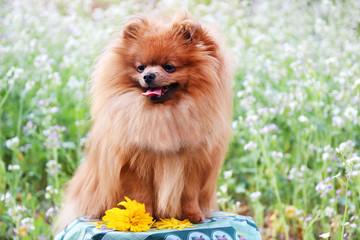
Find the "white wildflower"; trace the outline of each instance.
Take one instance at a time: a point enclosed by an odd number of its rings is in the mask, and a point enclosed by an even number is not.
[[[273,151],[271,154],[272,157],[275,158],[282,159],[283,157],[283,153],[281,152]]]
[[[54,73],[50,73],[48,76],[48,77],[51,82],[53,86],[60,86],[62,82],[61,83],[61,78],[59,73],[57,72],[52,72]]]
[[[218,198],[217,202],[220,204],[224,204],[229,201],[229,198],[228,198],[222,197],[224,198]]]
[[[249,142],[244,146],[244,150],[246,151],[249,150],[249,151],[253,150],[257,148],[257,144],[254,142],[251,141]]]
[[[230,170],[228,171],[224,171],[223,174],[225,179],[230,179],[232,177],[233,171],[234,170]]]
[[[12,197],[10,193],[11,192],[7,192],[4,194],[0,195],[0,201],[5,203],[5,206],[8,207],[9,207]]]
[[[356,79],[354,83],[354,88],[355,88],[360,85],[360,79]]]
[[[30,91],[35,85],[35,81],[29,80],[31,81],[27,81],[25,85],[25,89],[26,91]]]
[[[67,85],[69,88],[73,90],[80,89],[84,86],[85,81],[79,81],[75,76],[71,76],[68,81]]]
[[[232,124],[232,128],[235,129],[236,129],[238,125],[238,121],[233,121]]]
[[[8,168],[9,171],[15,171],[20,170],[20,165],[14,164],[16,165],[9,165]]]
[[[355,155],[356,156],[353,156],[345,161],[347,162],[345,163],[350,164],[359,163],[360,161],[360,157]]]
[[[251,192],[250,197],[251,201],[254,201],[261,197],[262,193],[261,195],[261,192],[257,191],[252,193]]]
[[[298,180],[296,181],[302,182],[304,181],[303,176],[304,176],[304,172],[306,169],[306,167],[305,166],[301,166],[299,170],[296,168],[291,168],[288,175],[288,179],[291,180],[292,180],[296,178]]]
[[[331,207],[326,207],[324,211],[325,216],[330,217],[334,216],[336,213],[335,209]]]
[[[328,160],[330,155],[328,154],[330,153],[325,152],[324,154],[323,152],[322,159],[323,161],[327,161]]]
[[[228,188],[226,184],[219,187],[219,188],[222,193],[226,193]]]
[[[7,212],[10,217],[16,222],[19,222],[22,218],[23,214],[27,211],[27,208],[24,206],[20,205],[16,205],[14,206],[10,208],[9,208]]]
[[[19,139],[16,135],[16,137],[9,139],[5,142],[6,147],[12,150],[14,150],[18,147],[19,143]]]
[[[333,116],[332,119],[332,126],[340,128],[344,126],[345,122],[344,119],[339,116]]]
[[[355,122],[357,121],[358,111],[358,110],[352,107],[348,107],[344,110],[344,114],[345,118],[346,118],[350,121]]]
[[[302,115],[298,117],[298,120],[301,122],[306,123],[304,122],[309,122],[308,118]]]
[[[58,189],[56,189],[52,186],[50,185],[48,186],[47,186],[45,190],[46,190],[45,194],[45,198],[48,199],[52,198],[51,197],[51,196],[59,194],[58,193]]]
[[[61,168],[61,164],[59,163],[55,160],[51,160],[47,162],[46,165],[48,169],[48,171],[51,176],[55,175],[55,174],[60,172]]]
[[[260,129],[259,132],[261,134],[266,134],[271,132],[274,131],[278,130],[278,127],[274,124],[269,124],[271,125],[267,125]]]
[[[335,149],[336,152],[342,154],[348,154],[352,153],[353,150],[355,146],[355,144],[352,140],[348,140],[348,141],[341,143],[338,148]]]
[[[46,211],[45,216],[49,218],[50,216],[50,218],[54,217],[58,210],[58,208],[56,207],[51,207]]]
[[[11,67],[9,71],[8,71],[6,75],[9,79],[8,80],[9,85],[14,85],[16,81],[17,80],[21,77],[23,76],[24,70],[21,68],[17,68],[13,66],[14,67]]]
[[[28,217],[23,219],[20,222],[20,226],[17,226],[19,227],[15,229],[15,233],[20,236],[23,237],[25,237],[26,236],[28,232],[35,230],[34,221],[34,219]]]
[[[249,123],[256,122],[257,121],[259,117],[256,115],[248,115],[245,120],[248,124]]]
[[[20,224],[24,226],[25,224],[29,230],[35,230],[34,223],[34,219],[32,218],[27,217],[27,218],[22,219],[20,223],[22,223]]]
[[[319,237],[324,238],[329,238],[331,236],[329,231],[328,233],[324,233],[320,235],[319,236]]]

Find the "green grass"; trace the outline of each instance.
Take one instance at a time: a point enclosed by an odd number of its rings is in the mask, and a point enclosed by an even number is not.
[[[359,115],[360,97],[360,36],[359,3],[355,1],[235,1],[194,1],[186,3],[166,1],[158,2],[157,6],[164,8],[181,7],[189,10],[196,17],[220,26],[227,38],[232,51],[235,71],[233,129],[234,134],[219,182],[219,205],[225,210],[250,215],[255,219],[264,239],[318,239],[321,234],[330,232],[330,239],[360,239],[360,158],[360,119]],[[88,103],[88,81],[92,65],[108,38],[132,13],[149,11],[153,5],[143,1],[97,1],[93,4],[79,3],[72,1],[0,1],[0,229],[0,239],[50,239],[54,215],[60,205],[64,185],[84,158],[88,131],[91,124]]]

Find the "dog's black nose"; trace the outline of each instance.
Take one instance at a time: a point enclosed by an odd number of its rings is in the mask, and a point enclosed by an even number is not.
[[[144,75],[144,79],[147,84],[149,84],[155,80],[156,76],[154,73],[148,73]]]

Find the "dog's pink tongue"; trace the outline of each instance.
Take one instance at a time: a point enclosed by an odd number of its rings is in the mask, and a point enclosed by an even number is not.
[[[148,90],[144,93],[141,94],[144,96],[153,96],[158,95],[156,96],[161,96],[162,90],[162,88],[157,88],[153,89],[150,89]]]

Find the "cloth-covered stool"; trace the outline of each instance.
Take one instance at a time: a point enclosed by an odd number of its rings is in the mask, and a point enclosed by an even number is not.
[[[171,229],[160,229],[152,228],[148,231],[144,232],[130,232],[116,231],[105,228],[98,228],[92,223],[100,220],[96,219],[90,219],[86,217],[81,217],[74,220],[64,229],[56,235],[55,240],[136,240],[261,240],[261,236],[255,223],[251,217],[238,215],[231,213],[217,211],[219,212],[213,212],[211,218],[206,219],[205,223],[199,224],[195,224],[189,228],[185,228],[181,230]]]

